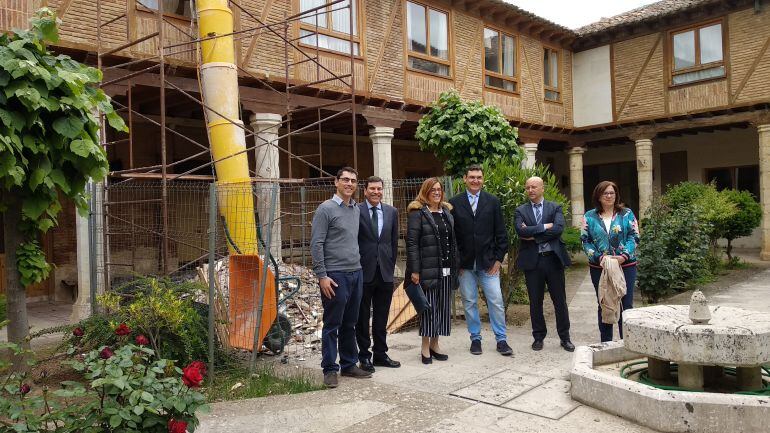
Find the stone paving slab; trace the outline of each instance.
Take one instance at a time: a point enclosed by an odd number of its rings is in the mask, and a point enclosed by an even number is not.
[[[197,431],[204,433],[224,432],[235,433],[275,432],[279,425],[281,433],[318,433],[337,432],[393,408],[394,405],[376,401],[364,400],[363,401],[351,402],[279,411],[272,411],[260,413],[246,413],[239,415],[233,415],[221,420],[215,429],[203,428]],[[297,423],[297,419],[303,422]]]
[[[494,405],[501,405],[513,399],[537,386],[547,382],[550,378],[518,372],[513,370],[507,370],[487,378],[451,393],[453,395]]]
[[[579,403],[571,399],[569,392],[571,382],[558,379],[551,379],[550,381],[527,392],[503,405],[503,407],[544,417],[557,420],[561,418],[580,405]]]

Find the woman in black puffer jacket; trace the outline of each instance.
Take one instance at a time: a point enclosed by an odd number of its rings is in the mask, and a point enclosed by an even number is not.
[[[407,237],[406,241],[407,257],[406,275],[413,283],[421,285],[432,308],[422,313],[419,334],[422,338],[422,348],[421,355],[423,364],[430,364],[434,358],[441,361],[449,359],[447,355],[442,353],[439,346],[439,336],[450,336],[452,290],[457,287],[458,271],[457,261],[458,257],[456,241],[453,227],[454,223],[451,213],[452,206],[444,200],[444,194],[440,181],[434,177],[427,180],[422,184],[417,199],[408,205]]]

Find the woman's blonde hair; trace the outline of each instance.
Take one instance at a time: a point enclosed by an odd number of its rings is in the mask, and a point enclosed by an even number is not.
[[[445,202],[445,195],[443,187],[440,181],[437,177],[432,177],[425,180],[420,188],[419,192],[415,200],[419,202],[423,205],[428,205],[429,201],[428,197],[431,189],[438,183],[441,188],[441,203]]]

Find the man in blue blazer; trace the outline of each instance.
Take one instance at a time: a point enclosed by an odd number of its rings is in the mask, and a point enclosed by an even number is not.
[[[467,327],[471,341],[470,352],[475,355],[482,354],[481,339],[481,325],[478,307],[478,286],[482,288],[487,304],[491,327],[496,339],[496,350],[504,356],[510,356],[514,352],[507,342],[505,310],[500,281],[500,269],[508,250],[508,236],[499,199],[493,195],[482,190],[484,178],[482,166],[474,164],[468,167],[463,178],[466,185],[466,190],[458,194],[449,201],[453,205],[452,214],[455,220],[455,231],[460,258],[460,290],[463,302]]]
[[[400,368],[400,363],[389,358],[387,354],[386,333],[387,322],[393,293],[394,272],[399,238],[398,213],[395,207],[382,203],[383,187],[383,180],[375,175],[365,180],[365,200],[360,205],[360,217],[358,241],[363,273],[363,292],[356,330],[356,338],[358,343],[360,367],[364,370],[374,372],[374,365],[392,368]],[[369,331],[370,316],[371,316],[373,340],[372,354],[369,350],[371,343]]]
[[[543,180],[537,176],[527,180],[525,188],[530,202],[518,207],[515,212],[515,228],[520,238],[520,249],[516,264],[524,273],[530,301],[530,311],[534,342],[532,344],[532,349],[537,351],[542,349],[547,330],[543,312],[543,303],[546,284],[555,309],[557,332],[560,338],[562,347],[571,353],[575,348],[570,339],[569,331],[570,325],[566,298],[564,269],[571,264],[570,259],[561,236],[566,225],[561,206],[543,199],[544,187]]]

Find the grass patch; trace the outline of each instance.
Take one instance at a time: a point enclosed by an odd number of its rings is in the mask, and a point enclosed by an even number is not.
[[[283,394],[296,394],[324,389],[323,385],[318,383],[306,374],[300,374],[293,376],[278,373],[271,367],[265,366],[260,368],[252,376],[247,369],[237,369],[217,373],[213,385],[204,390],[210,402],[215,402],[231,400],[237,400]]]
[[[739,257],[734,257],[730,260],[726,260],[724,263],[724,267],[731,270],[740,269],[748,269],[752,267],[752,265]]]

